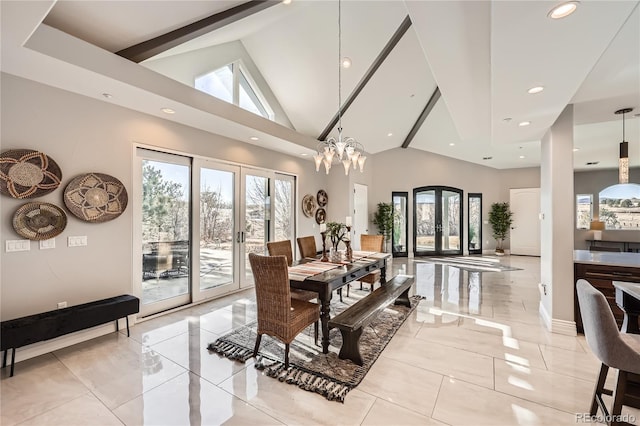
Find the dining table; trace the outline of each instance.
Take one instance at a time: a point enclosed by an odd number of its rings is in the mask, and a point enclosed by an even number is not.
[[[623,323],[621,329],[622,332],[636,334],[640,334],[639,320],[640,314],[640,283],[636,283],[617,281],[613,281],[612,283],[615,289],[615,297],[616,303],[624,313]]]
[[[320,304],[320,316],[322,335],[322,349],[324,354],[328,353],[329,343],[329,331],[330,307],[333,291],[340,289],[348,284],[361,278],[379,269],[381,273],[380,283],[384,284],[386,280],[387,261],[391,258],[391,254],[373,252],[353,251],[352,260],[344,260],[337,262],[324,262],[317,258],[304,258],[289,267],[289,281],[292,288],[312,291],[317,293]]]

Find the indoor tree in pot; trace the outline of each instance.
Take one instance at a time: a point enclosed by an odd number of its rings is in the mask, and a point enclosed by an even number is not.
[[[383,235],[385,240],[384,246],[385,248],[385,252],[388,252],[387,248],[387,244],[389,243],[391,235],[393,228],[393,207],[392,203],[378,203],[376,212],[374,214],[373,221],[374,225],[378,228],[379,234]]]
[[[507,236],[511,225],[513,222],[513,212],[510,210],[508,201],[501,203],[494,203],[491,205],[491,209],[489,213],[489,220],[492,230],[492,234],[497,243],[495,251],[496,255],[504,255],[503,243]]]

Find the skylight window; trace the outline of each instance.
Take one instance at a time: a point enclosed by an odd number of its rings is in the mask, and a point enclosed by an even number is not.
[[[253,113],[268,119],[273,119],[273,112],[262,95],[259,91],[245,68],[237,61],[201,76],[195,79],[195,88],[225,101],[233,104]]]

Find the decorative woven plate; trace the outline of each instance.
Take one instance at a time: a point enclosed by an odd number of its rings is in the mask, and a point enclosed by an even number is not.
[[[4,151],[0,156],[0,193],[19,199],[32,198],[44,195],[54,190],[60,186],[62,175],[61,171],[56,162],[45,154],[34,150],[22,149]]]
[[[325,190],[319,190],[317,194],[317,202],[319,207],[324,207],[327,205],[328,201],[328,196]]]
[[[49,203],[39,202],[30,202],[23,205],[16,210],[13,217],[13,226],[16,232],[21,236],[30,240],[44,240],[52,238],[58,235],[65,229],[67,222],[67,217],[64,211],[57,206]]]
[[[326,212],[324,208],[318,208],[320,209],[316,210],[315,217],[316,223],[319,224],[325,223],[326,217]]]
[[[127,191],[122,183],[114,177],[106,174],[96,173],[89,173],[75,178],[69,183],[65,189],[63,198],[66,206],[72,214],[84,221],[98,223],[109,221],[118,217],[126,208],[128,201]]]
[[[302,204],[302,208],[303,214],[307,217],[312,217],[314,216],[314,212],[316,208],[316,200],[314,196],[310,194],[308,194],[303,197]]]

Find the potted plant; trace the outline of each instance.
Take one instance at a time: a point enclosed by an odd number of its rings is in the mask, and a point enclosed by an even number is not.
[[[346,225],[341,223],[335,222],[328,222],[326,225],[327,229],[326,231],[330,238],[332,246],[336,252],[339,244],[341,242],[346,233]]]
[[[492,234],[497,243],[495,251],[496,255],[504,255],[503,243],[507,236],[511,225],[513,222],[513,212],[510,210],[508,201],[503,203],[494,203],[491,205],[491,209],[489,213],[489,220],[492,230]]]
[[[378,203],[376,212],[374,214],[373,221],[374,225],[378,228],[379,234],[383,235],[385,240],[384,246],[386,252],[387,243],[389,242],[393,228],[393,207],[392,203]]]

